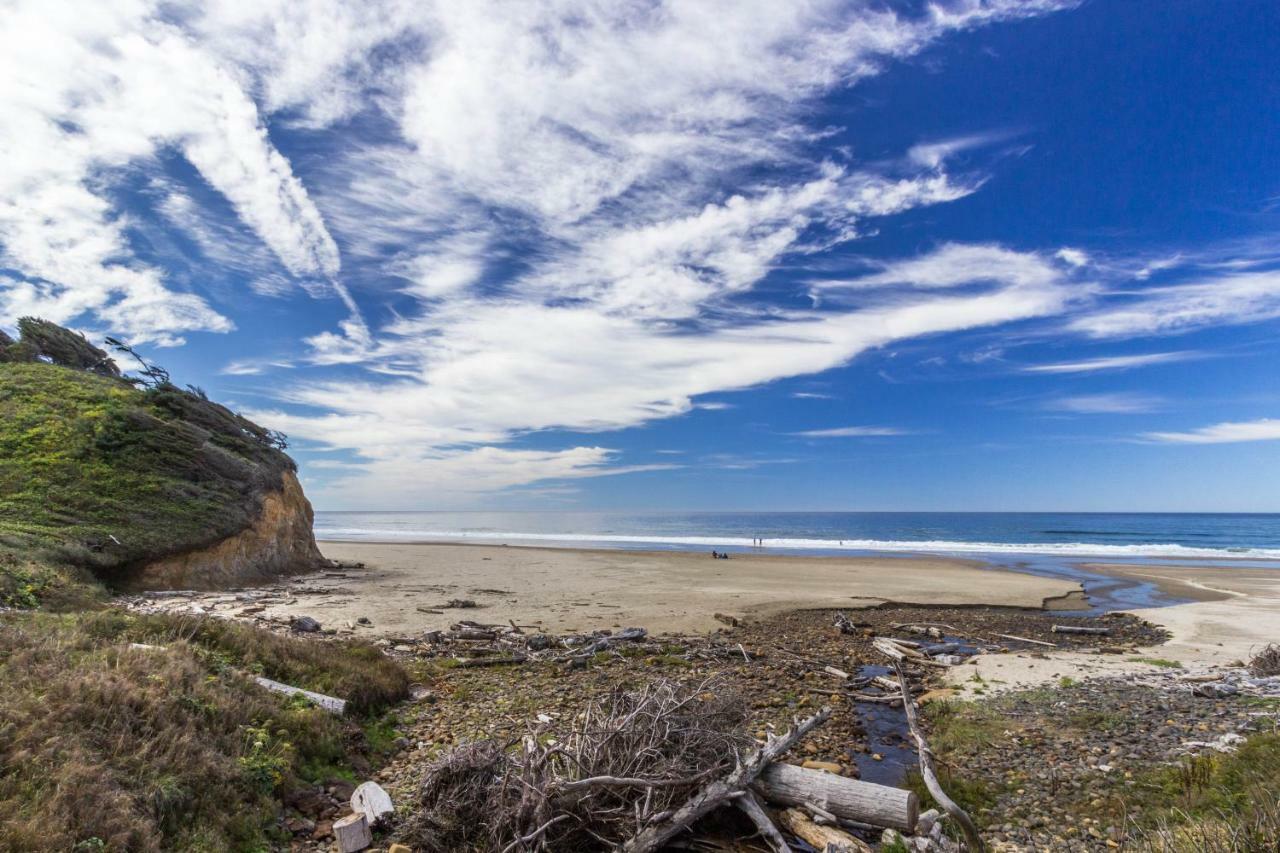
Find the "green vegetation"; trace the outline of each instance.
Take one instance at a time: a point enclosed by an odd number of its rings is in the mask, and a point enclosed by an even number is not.
[[[262,494],[279,486],[283,473],[294,468],[279,436],[204,398],[199,389],[179,389],[156,367],[147,369],[165,378],[142,389],[123,377],[107,355],[71,331],[24,317],[21,342],[0,341],[0,604],[25,606],[64,594],[75,604],[95,577],[110,584],[133,563],[210,544],[244,528],[258,512]]]
[[[136,563],[201,547],[244,529],[259,512],[261,499],[293,468],[283,438],[209,401],[199,389],[176,387],[162,368],[148,364],[121,343],[115,346],[140,361],[142,380],[123,379],[113,360],[83,337],[50,323],[24,317],[19,342],[0,333],[0,608],[21,608],[0,615],[0,850],[258,851],[289,842],[280,822],[282,795],[299,784],[360,777],[394,744],[394,721],[387,708],[407,694],[406,671],[368,644],[297,639],[219,619],[131,614],[105,607],[105,587],[124,579]],[[250,679],[258,675],[347,700],[348,717],[339,719],[300,696],[286,697],[259,688]]]
[[[964,772],[968,759],[1006,739],[1006,731],[1019,727],[999,710],[997,699],[980,702],[938,701],[928,703],[921,711],[928,724],[930,748],[942,759],[935,768],[940,781],[948,795],[980,821],[980,816],[991,808],[1002,789]],[[916,793],[923,805],[935,803],[918,771],[911,770],[905,784]]]
[[[1130,662],[1142,663],[1163,668],[1178,669],[1183,667],[1181,662],[1174,660],[1151,657],[1132,657],[1127,659]]]
[[[377,714],[407,693],[407,678],[402,669],[368,645],[303,641],[215,620],[130,615],[109,610],[87,614],[11,613],[0,624],[0,784],[0,849],[252,850],[265,845],[274,830],[279,794],[298,782],[351,777],[351,762],[370,752],[359,720],[343,721],[305,701],[271,694],[247,683],[255,671],[301,687],[348,696],[356,713]],[[370,726],[384,738],[385,722]]]
[[[1176,765],[1153,768],[1137,777],[1124,799],[1122,806],[1128,814],[1141,816],[1133,834],[1141,841],[1138,848],[1178,853],[1215,853],[1219,851],[1271,851],[1280,835],[1280,801],[1275,792],[1280,775],[1280,735],[1272,732],[1253,735],[1233,755],[1208,752],[1185,758]]]

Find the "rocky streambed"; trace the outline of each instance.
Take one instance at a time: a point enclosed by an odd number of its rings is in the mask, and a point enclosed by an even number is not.
[[[1166,634],[1149,623],[1121,614],[1095,617],[1006,608],[886,606],[865,609],[801,611],[723,627],[706,635],[662,635],[605,645],[589,656],[563,654],[489,666],[472,666],[474,644],[430,633],[417,636],[379,636],[376,618],[350,625],[305,625],[316,638],[365,635],[407,666],[417,681],[414,698],[381,721],[390,754],[387,765],[373,775],[392,793],[402,817],[413,812],[424,772],[431,762],[460,744],[486,738],[515,743],[537,725],[572,720],[592,697],[665,679],[704,684],[743,696],[749,708],[748,733],[760,741],[827,704],[836,712],[786,759],[791,763],[884,784],[920,786],[910,775],[916,761],[899,706],[859,698],[890,692],[851,686],[889,672],[875,642],[888,637],[925,639],[961,648],[951,672],[963,673],[968,655],[1008,653],[1045,658],[1048,668],[1057,649],[1156,661],[1164,666],[1140,675],[1050,686],[993,696],[999,685],[967,684],[966,702],[948,702],[956,693],[938,678],[915,685],[927,729],[947,780],[978,820],[989,843],[1001,850],[1103,850],[1125,844],[1137,814],[1149,800],[1150,773],[1203,751],[1228,755],[1246,736],[1275,728],[1269,687],[1230,673],[1219,696],[1216,680],[1222,673],[1192,674],[1155,656]],[[135,609],[193,612],[252,621],[272,630],[298,632],[297,620],[270,619],[257,609],[272,600],[338,593],[343,577],[335,570],[329,586],[302,593],[294,583],[267,590],[151,595],[130,600]],[[325,798],[293,797],[294,850],[334,850],[323,808],[311,816],[304,808]],[[547,636],[532,625],[506,632],[508,641],[536,649]],[[458,625],[485,624],[482,604],[457,608]],[[1105,629],[1105,634],[1055,633],[1054,626]],[[709,824],[702,831],[733,834],[735,828]],[[928,638],[912,631],[935,630]]]

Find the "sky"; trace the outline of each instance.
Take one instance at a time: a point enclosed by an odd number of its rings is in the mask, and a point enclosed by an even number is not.
[[[1280,5],[1268,0],[1014,0],[715,2],[645,0],[185,2],[4,0],[0,15],[0,328],[30,314],[132,343],[175,376],[288,436],[307,492],[318,509],[558,509],[1280,511]]]

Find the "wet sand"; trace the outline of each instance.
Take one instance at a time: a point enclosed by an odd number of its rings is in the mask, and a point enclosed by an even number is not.
[[[1082,566],[1088,570],[1124,580],[1151,583],[1163,594],[1192,603],[1127,611],[1171,631],[1170,641],[1142,651],[1139,655],[1112,656],[1048,651],[1048,660],[1023,654],[989,655],[978,658],[976,667],[959,667],[952,678],[965,683],[976,673],[987,683],[985,692],[1038,684],[1064,677],[1080,678],[1155,669],[1153,665],[1131,659],[1139,656],[1179,662],[1191,673],[1246,660],[1269,642],[1280,642],[1280,568],[1206,567],[1182,564],[1136,565],[1101,563]]]
[[[272,604],[265,615],[309,615],[334,628],[367,616],[373,625],[354,629],[359,636],[405,633],[441,628],[463,618],[492,623],[514,621],[558,632],[583,631],[606,627],[643,626],[654,632],[702,632],[720,626],[713,614],[748,617],[806,608],[855,607],[888,602],[959,605],[982,604],[1039,608],[1080,606],[1080,587],[1076,583],[1003,570],[978,561],[932,557],[803,557],[737,553],[730,560],[714,560],[705,552],[601,550],[446,544],[391,544],[323,542],[320,548],[329,559],[364,562],[367,568],[315,574],[292,586],[299,592],[292,604]],[[472,599],[482,606],[476,609],[447,609],[435,614],[421,612],[453,599]]]

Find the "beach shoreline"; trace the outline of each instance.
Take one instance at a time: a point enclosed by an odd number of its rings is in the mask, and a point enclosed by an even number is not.
[[[844,557],[738,554],[727,560],[713,560],[709,552],[588,549],[473,544],[336,542],[320,542],[324,555],[345,565],[363,563],[365,568],[322,571],[294,579],[292,603],[272,604],[263,616],[308,615],[341,630],[352,622],[358,635],[377,636],[441,629],[461,618],[503,623],[512,620],[558,632],[639,625],[653,632],[703,632],[720,626],[716,613],[735,618],[759,618],[792,610],[865,607],[888,603],[991,606],[1077,610],[1085,606],[1081,586],[1075,582],[1016,572],[977,560],[928,556]],[[440,607],[453,599],[476,601],[474,610]]]
[[[1269,643],[1280,641],[1280,570],[1254,567],[1192,566],[1172,562],[1158,565],[1142,564],[1090,563],[1081,568],[1125,582],[1151,584],[1167,595],[1187,602],[1125,611],[1168,630],[1170,639],[1135,656],[1109,656],[1056,650],[1038,658],[1024,653],[979,656],[966,672],[951,672],[951,680],[962,690],[972,691],[975,684],[985,684],[985,693],[1037,686],[1067,678],[1075,680],[1149,672],[1174,665],[1189,674],[1211,671],[1244,662]]]

